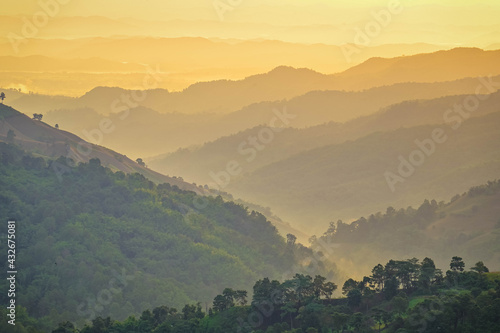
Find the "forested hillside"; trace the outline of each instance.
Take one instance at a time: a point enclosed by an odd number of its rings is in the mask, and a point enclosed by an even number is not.
[[[121,322],[109,317],[99,317],[82,328],[67,321],[62,323],[52,333],[118,333],[125,332],[162,333],[227,333],[231,332],[246,333],[314,333],[322,332],[347,333],[372,333],[376,332],[395,333],[453,333],[457,332],[494,333],[500,331],[500,273],[491,273],[481,260],[473,264],[464,262],[461,257],[454,256],[449,263],[449,268],[445,273],[437,267],[431,258],[398,260],[389,260],[385,265],[379,264],[360,280],[348,279],[339,287],[318,274],[314,276],[298,274],[284,281],[260,279],[254,283],[252,296],[245,290],[224,289],[222,293],[215,297],[208,312],[204,312],[201,305],[187,304],[180,310],[166,305],[143,311],[139,318],[132,316]],[[343,298],[332,298],[332,291],[342,289]]]
[[[237,289],[249,288],[252,281],[264,276],[277,279],[311,255],[313,251],[294,243],[293,239],[286,242],[263,215],[217,197],[203,197],[167,184],[156,185],[139,174],[114,173],[101,165],[99,159],[92,159],[86,164],[81,163],[64,174],[61,180],[51,167],[53,161],[29,155],[12,145],[0,143],[0,220],[16,220],[17,264],[19,268],[17,301],[33,316],[45,322],[46,327],[64,319],[81,323],[98,315],[124,319],[131,314],[165,304],[178,307],[186,303],[210,301],[218,291],[226,287]],[[61,164],[70,164],[64,156],[56,161]],[[1,289],[8,290],[5,278],[0,284]],[[0,295],[0,301],[5,305],[7,293]],[[321,269],[324,274],[332,275],[332,270]]]
[[[336,262],[352,274],[360,275],[361,271],[386,258],[396,258],[400,259],[411,256],[421,257],[426,256],[434,258],[439,266],[444,266],[451,256],[458,254],[469,262],[484,261],[486,265],[495,270],[500,270],[500,199],[500,179],[480,186],[475,186],[462,194],[457,194],[448,203],[425,200],[418,208],[399,208],[388,207],[385,212],[379,212],[356,220],[351,223],[345,223],[341,221],[331,222],[329,228],[319,238],[313,237],[313,242],[320,241],[336,244],[335,257]]]

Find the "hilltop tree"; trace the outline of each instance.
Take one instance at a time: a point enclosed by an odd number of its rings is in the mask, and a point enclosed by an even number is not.
[[[280,283],[276,280],[271,281],[267,278],[261,279],[263,280],[258,280],[255,284],[253,288],[253,294],[252,303],[256,303],[268,301],[277,295],[280,290]]]
[[[58,129],[59,129],[59,125],[57,124],[55,124],[55,128]]]
[[[457,256],[454,256],[451,261],[450,266],[450,268],[451,270],[456,272],[457,271],[463,272],[464,270],[465,264],[462,258]]]
[[[182,310],[183,318],[184,320],[188,320],[196,318],[201,319],[202,319],[205,315],[202,310],[201,303],[198,302],[196,305],[190,305],[186,304]]]
[[[3,102],[6,97],[5,93],[3,92],[0,93],[0,98],[2,102],[3,105]]]
[[[235,306],[236,304],[242,306],[247,303],[246,296],[247,298],[247,292],[243,290],[234,290],[230,288],[225,288],[222,295],[217,295],[214,299],[213,303],[213,307],[216,312],[220,312]]]
[[[350,291],[357,289],[358,289],[360,282],[353,280],[355,279],[349,278],[350,279],[346,280],[342,288],[342,294],[347,296],[348,295]]]
[[[384,287],[385,275],[385,271],[384,267],[380,264],[379,264],[372,269],[372,274],[371,279],[372,283],[376,284],[377,291],[378,290],[382,290]]]
[[[33,119],[36,120],[41,121],[43,117],[43,114],[39,114],[35,113],[33,115]]]
[[[319,275],[316,275],[313,281],[314,291],[315,296],[318,300],[321,296],[325,296],[328,299],[330,299],[333,293],[337,288],[337,285],[332,282],[326,282],[326,278]]]
[[[140,166],[145,167],[146,165],[142,158],[138,158],[137,160],[136,158],[136,161]]]
[[[476,263],[474,267],[471,268],[471,270],[475,271],[480,274],[487,273],[489,272],[489,270],[484,264],[482,261],[480,261]]]

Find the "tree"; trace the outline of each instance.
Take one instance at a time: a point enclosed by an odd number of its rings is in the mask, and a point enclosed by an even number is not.
[[[326,278],[319,275],[316,275],[313,281],[314,294],[317,299],[318,299],[322,296],[324,296],[328,299],[330,299],[333,292],[337,289],[337,285],[331,282],[325,282]]]
[[[12,143],[13,142],[16,135],[15,134],[13,130],[11,129],[10,128],[7,134],[7,141]]]
[[[476,263],[474,267],[471,268],[471,270],[475,271],[480,274],[487,273],[489,272],[489,270],[484,264],[482,261],[480,261]]]
[[[463,272],[464,270],[465,264],[462,258],[457,256],[454,256],[451,261],[450,265],[450,269],[455,272],[458,271]]]
[[[253,293],[252,304],[257,303],[263,302],[267,302],[271,301],[278,296],[280,296],[280,283],[275,280],[271,281],[267,278],[262,279],[256,282],[253,288]]]
[[[385,274],[384,267],[380,264],[379,264],[372,269],[372,274],[371,279],[377,286],[377,290],[379,291],[383,289],[384,288]]]
[[[137,158],[136,161],[140,166],[145,167],[146,165],[142,158]]]
[[[245,306],[247,303],[247,291],[243,290],[236,290],[233,295],[234,300],[236,303],[237,304],[241,306]]]
[[[326,237],[330,237],[334,235],[335,235],[336,229],[336,225],[334,221],[330,222],[329,227],[325,233],[323,235]]]
[[[297,238],[295,235],[289,233],[289,234],[286,235],[287,239],[287,244],[291,246],[294,246]]]
[[[196,305],[185,305],[181,312],[182,312],[184,321],[185,320],[196,319],[202,319],[205,315],[202,311],[201,303],[198,302]]]
[[[321,292],[323,288],[326,278],[319,275],[316,275],[313,281],[314,291],[315,297],[319,299],[321,295]]]
[[[392,277],[392,278],[386,281],[384,289],[384,293],[387,300],[391,300],[397,293],[399,286],[399,282],[395,276]]]
[[[76,332],[75,328],[72,322],[67,321],[63,323],[61,323],[59,324],[58,328],[52,331],[52,333],[71,333]]]
[[[225,310],[230,307],[229,306],[229,305],[226,298],[222,295],[218,295],[214,298],[213,303],[213,308],[216,312],[220,312]]]
[[[328,299],[330,299],[333,293],[337,288],[337,285],[332,282],[326,282],[323,286],[323,287],[321,291],[322,295],[323,295]]]
[[[161,306],[154,309],[153,310],[153,317],[155,326],[159,326],[160,325],[167,320],[168,317],[170,312],[169,308],[166,306]]]
[[[214,310],[220,312],[235,306],[236,302],[239,305],[244,305],[248,302],[246,300],[247,292],[243,290],[238,290],[234,291],[233,289],[229,288],[224,288],[222,295],[218,295],[214,298],[213,305]]]
[[[435,264],[433,260],[427,257],[423,259],[420,269],[419,282],[422,288],[427,289],[429,288],[432,280],[435,277],[436,273],[436,269]]]
[[[43,117],[43,114],[39,114],[35,113],[33,115],[33,119],[36,120],[41,121]]]
[[[349,280],[346,280],[342,288],[342,294],[346,295],[347,296],[349,292],[353,290],[358,288],[359,284],[360,283],[356,281],[351,278],[347,279]]]
[[[309,297],[314,296],[314,287],[312,277],[308,275],[299,274],[295,274],[295,276],[289,281],[299,301],[299,302]],[[284,284],[286,285],[287,280]]]
[[[1,92],[0,94],[0,98],[2,101],[2,105],[3,103],[3,102],[6,97],[5,93],[3,92]]]
[[[55,124],[55,128],[58,129],[59,129],[59,125],[57,124]]]

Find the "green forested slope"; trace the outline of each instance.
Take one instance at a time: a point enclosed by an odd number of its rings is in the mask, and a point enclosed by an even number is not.
[[[341,288],[344,298],[332,298],[332,291],[338,287],[323,277],[298,274],[282,282],[276,280],[260,279],[254,285],[251,303],[247,305],[247,292],[227,288],[213,300],[212,308],[205,314],[200,305],[186,305],[182,311],[166,306],[145,310],[139,318],[132,316],[121,322],[109,318],[97,318],[88,326],[76,328],[71,322],[61,323],[53,333],[123,333],[128,332],[161,333],[310,333],[328,332],[337,333],[373,333],[377,332],[392,333],[453,333],[457,332],[478,333],[497,333],[500,329],[500,282],[498,273],[491,273],[481,260],[473,265],[465,262],[461,257],[453,256],[446,272],[436,267],[432,258],[397,260],[389,260],[385,265],[379,264],[359,281],[349,279],[344,282]]]
[[[248,288],[252,281],[262,276],[276,277],[288,270],[303,256],[311,255],[310,250],[292,251],[273,226],[260,213],[247,211],[244,207],[212,197],[198,197],[194,192],[184,191],[168,184],[157,185],[138,174],[114,173],[100,165],[99,160],[93,159],[65,173],[60,181],[48,162],[28,155],[11,145],[0,143],[0,220],[15,219],[17,224],[18,304],[27,308],[29,314],[53,324],[63,319],[81,323],[98,315],[122,318],[145,309],[164,304],[177,306],[196,301],[209,302],[222,287]],[[0,302],[5,305],[6,293],[1,293]],[[0,289],[5,290],[7,281],[2,279]],[[8,229],[1,230],[3,240]],[[60,158],[57,162],[64,164],[66,159]]]

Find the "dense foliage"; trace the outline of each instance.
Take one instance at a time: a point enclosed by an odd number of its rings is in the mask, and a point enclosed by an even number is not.
[[[184,191],[168,184],[156,185],[139,174],[114,173],[101,165],[97,158],[71,169],[66,167],[63,177],[59,171],[68,161],[61,157],[57,163],[29,155],[11,145],[0,143],[0,220],[15,219],[17,226],[17,302],[26,308],[30,315],[41,320],[46,328],[66,319],[80,324],[97,316],[110,316],[123,319],[132,314],[165,304],[179,307],[183,304],[200,301],[204,304],[211,301],[218,291],[225,287],[239,289],[248,288],[259,276],[280,277],[304,257],[311,255],[311,250],[287,242],[261,214],[217,197],[199,197],[194,192]],[[7,293],[0,293],[0,302],[5,305]],[[5,279],[0,282],[0,289],[7,290]],[[0,231],[4,240],[7,228]]]
[[[78,329],[70,322],[61,323],[52,333],[116,333],[121,332],[184,333],[246,332],[265,333],[370,332],[396,332],[400,333],[435,332],[493,333],[500,331],[500,274],[490,273],[481,261],[469,270],[464,270],[465,264],[461,257],[453,257],[448,271],[444,274],[436,268],[432,259],[426,258],[420,262],[415,258],[401,261],[391,260],[386,264],[373,267],[372,274],[358,281],[349,278],[341,289],[346,298],[332,299],[332,292],[338,287],[319,275],[313,278],[309,275],[297,274],[292,278],[281,282],[264,278],[254,284],[252,302],[247,306],[247,291],[226,288],[221,295],[216,296],[208,313],[204,313],[200,304],[184,306],[181,311],[164,306],[144,311],[139,318],[131,317],[121,323],[110,318],[97,318],[90,324]]]

